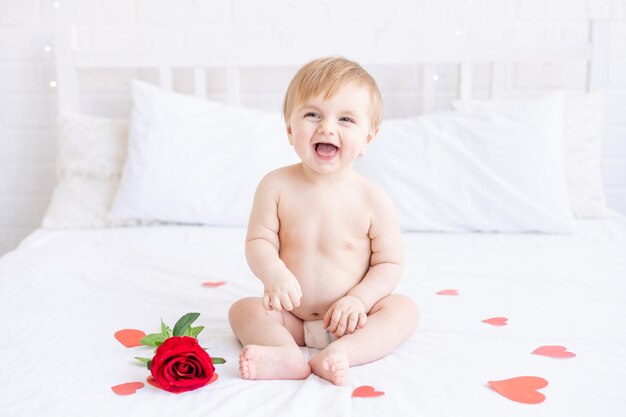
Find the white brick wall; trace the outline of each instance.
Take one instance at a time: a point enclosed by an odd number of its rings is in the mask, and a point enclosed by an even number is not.
[[[609,86],[606,96],[604,172],[609,205],[626,214],[626,0],[264,0],[0,0],[0,255],[11,249],[25,236],[37,227],[47,205],[54,182],[56,91],[49,84],[55,77],[52,51],[46,51],[46,46],[52,46],[52,30],[56,4],[80,23],[118,27],[111,36],[94,42],[129,42],[122,34],[124,26],[145,25],[177,32],[179,27],[223,25],[266,27],[270,31],[273,27],[324,24],[367,24],[375,28],[380,41],[396,25],[410,24],[418,28],[435,21],[437,27],[424,34],[434,41],[461,35],[475,41],[497,38],[515,41],[579,41],[587,38],[587,20],[590,15],[608,17],[611,23]],[[81,74],[81,86],[92,93],[86,102],[86,112],[124,117],[130,105],[124,94],[128,79],[135,77],[157,80],[156,73],[127,71],[103,74],[96,71]],[[385,97],[387,116],[407,116],[420,109],[414,89],[420,85],[419,73],[410,69],[390,73],[371,68],[383,89],[396,92]],[[290,69],[275,71],[243,70],[244,104],[251,106],[280,106],[280,96],[290,75]],[[584,76],[584,67],[542,69],[531,66],[521,66],[516,73],[515,88],[526,90],[558,86],[562,87],[579,86]],[[457,81],[455,72],[443,66],[438,68],[441,78],[437,86],[442,107],[453,96]],[[211,98],[222,98],[225,92],[219,80],[222,75],[216,73],[208,87]],[[479,94],[487,89],[486,71],[477,68],[475,85]],[[191,92],[188,73],[175,74],[175,86]],[[165,36],[160,42],[174,44],[182,41],[180,36]],[[96,92],[104,83],[112,93],[103,95]]]

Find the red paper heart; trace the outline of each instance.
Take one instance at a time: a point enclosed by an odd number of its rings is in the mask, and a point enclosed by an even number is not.
[[[146,380],[149,384],[157,388],[162,389],[162,387],[156,381],[152,376],[148,376]]]
[[[353,390],[352,397],[361,398],[369,398],[378,397],[384,395],[385,393],[381,391],[376,391],[373,386],[363,385],[365,386],[360,386]]]
[[[162,388],[158,383],[152,376],[148,376],[146,380],[149,384],[157,388],[162,389]],[[218,379],[218,374],[216,373],[214,373],[211,379],[205,386],[210,384],[214,382]]]
[[[523,376],[504,380],[496,381],[488,381],[488,383],[496,392],[513,401],[528,404],[535,404],[543,402],[545,400],[545,396],[536,390],[543,388],[548,385],[548,381],[543,378],[535,376]]]
[[[149,384],[157,388],[162,389],[162,387],[156,381],[152,376],[148,376],[146,380]]]
[[[206,282],[202,283],[202,286],[212,288],[218,287],[223,285],[227,282],[221,281],[217,281],[215,282]]]
[[[533,351],[532,354],[555,358],[569,358],[577,356],[575,353],[568,351],[566,347],[562,346],[541,346]]]
[[[504,317],[495,317],[487,319],[481,321],[483,322],[494,326],[506,326],[507,324],[508,318]]]
[[[438,295],[445,295],[454,296],[459,295],[458,290],[454,289],[444,289],[446,290],[442,290],[436,293]]]
[[[135,329],[123,329],[118,331],[114,334],[115,338],[126,347],[128,348],[137,346],[141,346],[141,339],[147,335],[143,331]]]
[[[134,394],[138,390],[144,387],[144,384],[141,382],[130,382],[111,387],[111,388],[115,394],[123,396],[124,395],[130,395]]]

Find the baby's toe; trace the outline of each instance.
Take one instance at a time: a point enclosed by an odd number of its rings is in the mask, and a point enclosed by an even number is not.
[[[335,373],[332,379],[333,384],[338,385],[340,386],[346,384],[347,374],[344,372],[340,373]]]
[[[248,358],[247,359],[245,354],[245,350],[240,354],[240,358],[239,367],[240,375],[245,379],[251,379],[252,375],[251,374],[251,362]]]
[[[254,358],[255,354],[255,350],[253,346],[244,346],[244,347],[240,354],[240,360],[251,360]]]
[[[247,379],[249,378],[249,375],[247,363],[241,362],[239,368],[240,376],[241,374],[242,378]]]

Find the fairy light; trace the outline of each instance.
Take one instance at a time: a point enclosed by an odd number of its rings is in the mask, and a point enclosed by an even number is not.
[[[440,79],[439,75],[435,74],[432,78],[434,82],[440,81],[438,80]]]
[[[456,29],[454,33],[457,36],[461,36],[462,32],[460,29]]]
[[[51,45],[45,45],[43,49],[45,53],[51,53],[53,49]],[[59,1],[55,1],[51,4],[54,9],[58,9],[61,7],[61,3]],[[57,87],[57,83],[56,80],[52,80],[50,81],[49,82],[49,87],[53,89]]]

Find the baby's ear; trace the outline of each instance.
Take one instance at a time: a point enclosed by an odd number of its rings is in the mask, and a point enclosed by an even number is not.
[[[373,132],[370,132],[367,137],[366,140],[365,144],[364,144],[360,153],[360,155],[366,154],[365,153],[368,147],[373,141],[377,136],[379,131],[379,127],[376,127]]]
[[[292,132],[291,126],[287,125],[286,128],[287,133],[288,137],[288,138],[290,145],[293,145]]]

